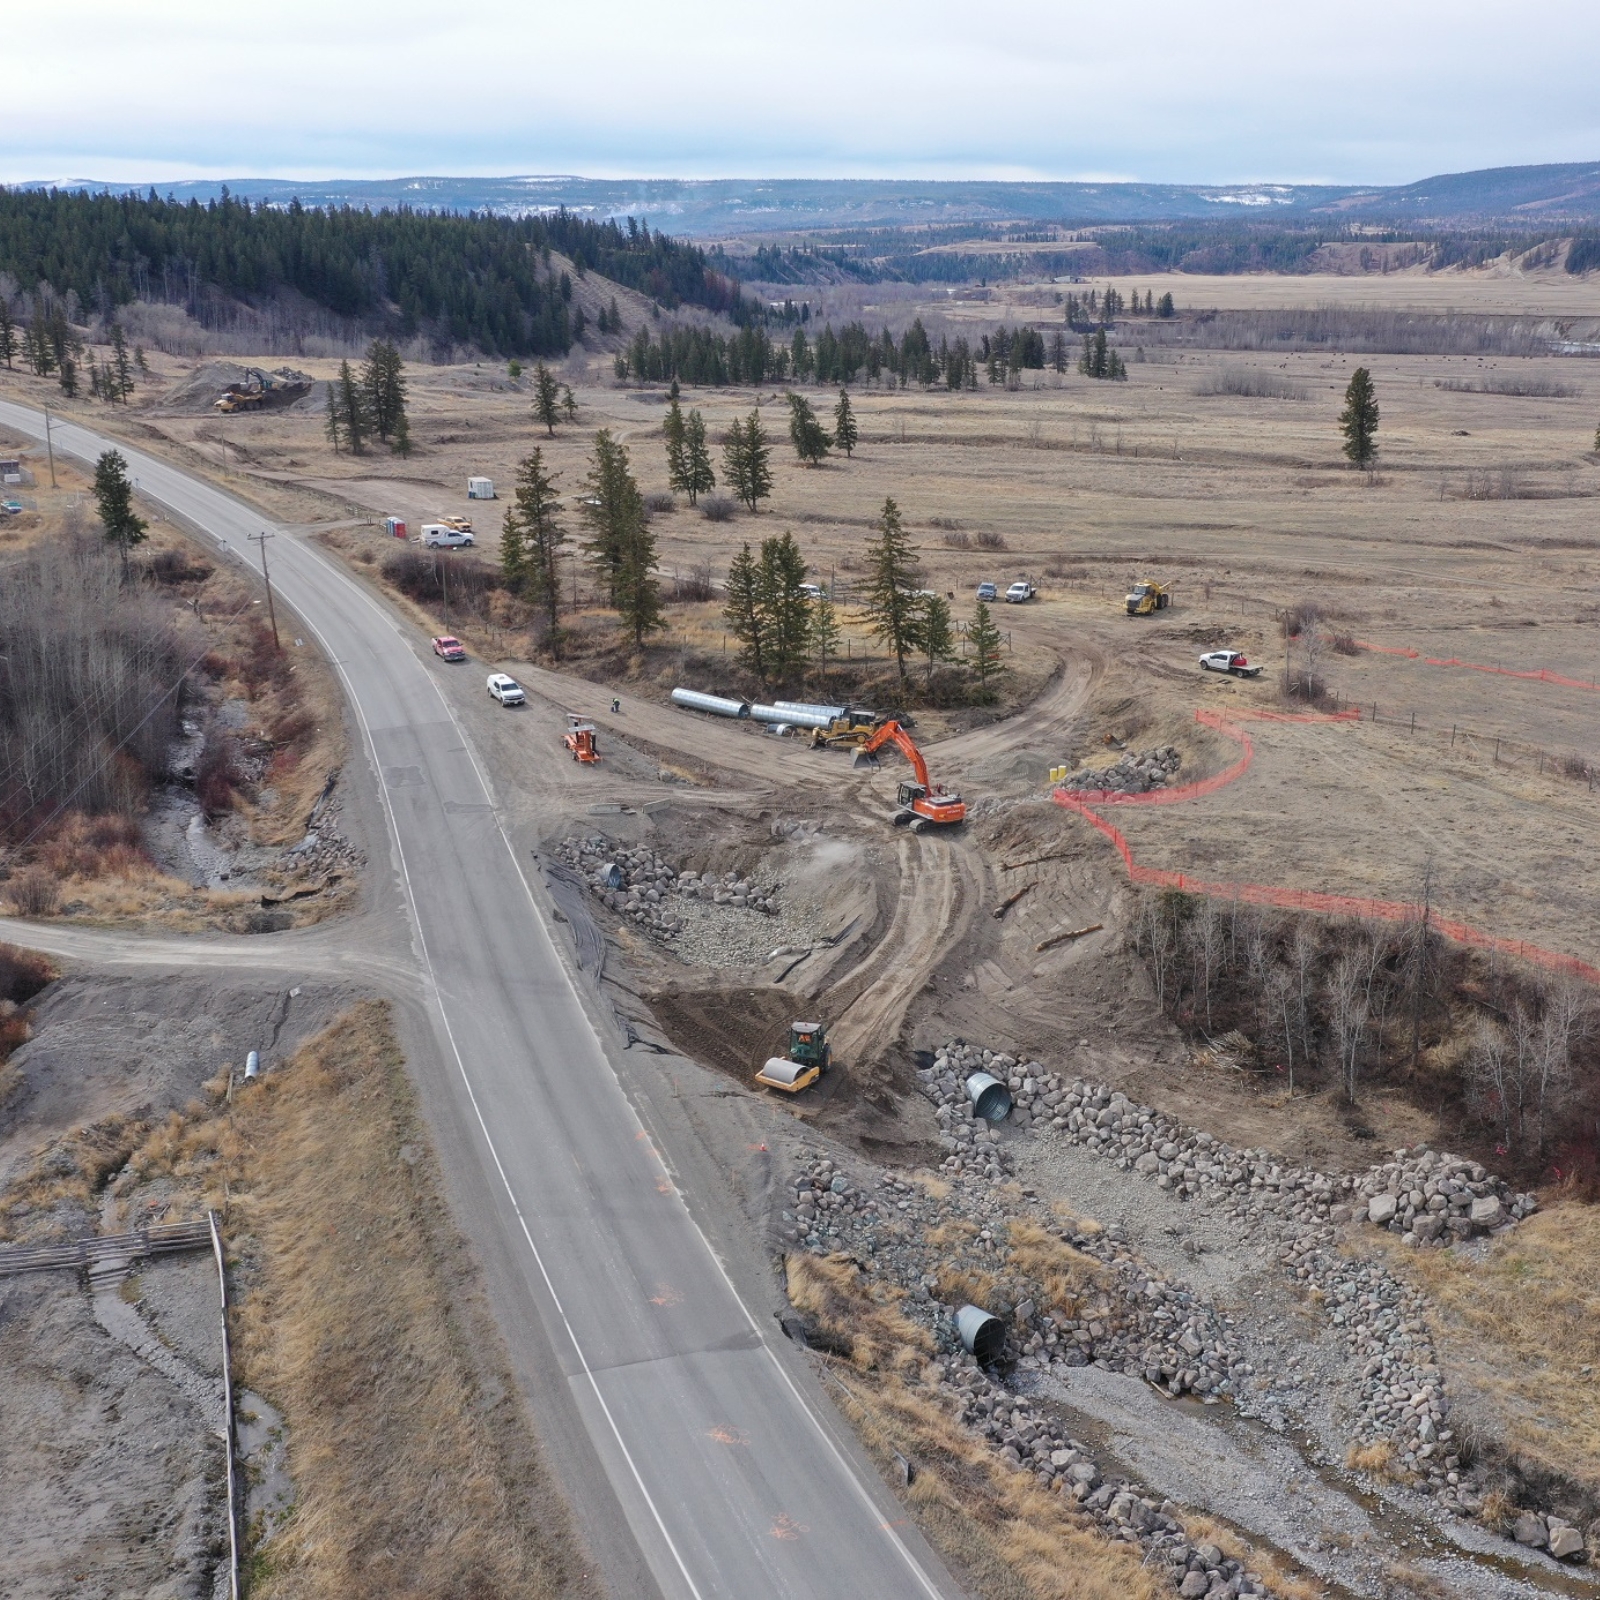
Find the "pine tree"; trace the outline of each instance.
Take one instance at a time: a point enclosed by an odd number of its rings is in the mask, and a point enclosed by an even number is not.
[[[942,596],[934,594],[925,598],[919,623],[921,645],[927,660],[927,676],[930,686],[937,666],[956,660],[956,644],[949,602]]]
[[[564,386],[562,406],[566,419],[569,423],[577,421],[578,412],[578,403],[571,386]]]
[[[558,643],[560,553],[568,538],[557,517],[560,504],[555,492],[556,475],[545,471],[540,448],[536,448],[520,462],[513,503],[504,516],[502,540],[502,564],[508,588],[545,611],[548,625],[547,641],[554,650]]]
[[[585,480],[582,513],[592,535],[585,543],[585,551],[605,587],[609,604],[621,610],[625,587],[624,570],[633,547],[646,522],[642,496],[631,473],[626,449],[614,440],[608,429],[596,433],[590,470]]]
[[[687,427],[678,397],[672,395],[663,427],[669,486],[673,491],[687,493],[689,489],[687,449]]]
[[[405,433],[406,451],[410,448],[406,409],[406,385],[403,375],[403,363],[396,346],[390,341],[374,340],[370,345],[360,376],[359,397],[367,426],[393,448],[397,434]]]
[[[1358,469],[1369,469],[1377,455],[1376,436],[1379,420],[1379,410],[1369,370],[1363,366],[1354,371],[1346,392],[1344,409],[1340,417],[1340,427],[1345,439],[1343,452]]]
[[[1171,292],[1165,292],[1157,304],[1155,314],[1161,318],[1172,318],[1175,314],[1175,304]]]
[[[132,502],[132,485],[128,478],[125,458],[115,449],[102,454],[97,461],[93,483],[93,492],[106,540],[118,546],[125,576],[127,571],[129,549],[145,540],[147,524],[134,513]]]
[[[134,393],[133,369],[126,335],[120,324],[113,322],[110,332],[110,340],[112,352],[110,367],[115,393],[114,398],[125,405]]]
[[[819,421],[811,404],[803,395],[790,391],[786,396],[790,411],[789,433],[798,456],[804,462],[814,467],[829,454],[833,439]]]
[[[25,359],[36,376],[49,376],[56,371],[56,362],[45,310],[39,305],[28,325],[24,346]]]
[[[1050,349],[1050,358],[1053,369],[1058,373],[1064,374],[1067,370],[1067,349],[1064,331],[1059,328],[1053,332]]]
[[[774,682],[786,679],[803,667],[809,645],[810,603],[803,589],[808,569],[791,532],[762,540],[760,570],[760,599],[767,621],[767,665]]]
[[[895,656],[902,686],[906,683],[906,658],[921,644],[920,619],[921,605],[913,589],[918,573],[915,550],[905,532],[896,502],[888,497],[877,525],[877,537],[866,548],[868,572],[865,589],[864,617],[874,638],[887,645]]]
[[[739,643],[741,663],[762,682],[766,682],[766,615],[761,602],[761,570],[746,541],[730,565],[725,583],[723,615],[729,631]]]
[[[18,344],[15,319],[9,301],[4,294],[0,294],[0,356],[8,370],[13,369],[14,359],[18,349]]]
[[[94,399],[105,398],[109,400],[113,398],[106,391],[107,386],[102,383],[101,370],[91,350],[87,357],[86,364],[89,377],[89,393]]]
[[[63,354],[59,360],[59,385],[66,398],[75,398],[78,392],[78,370],[76,358],[71,354]]]
[[[535,370],[535,395],[533,405],[533,413],[536,420],[547,427],[547,436],[554,437],[556,424],[560,419],[560,399],[557,381],[546,365],[541,361]]]
[[[841,386],[833,414],[835,426],[834,439],[837,446],[845,451],[847,458],[853,458],[853,449],[859,441],[859,430],[846,388]]]
[[[1006,671],[1002,656],[1003,635],[995,623],[987,602],[977,601],[966,635],[973,652],[972,666],[978,675],[981,695],[986,701],[992,698],[991,682]]]
[[[820,671],[826,675],[829,658],[837,656],[837,648],[842,636],[832,599],[825,593],[812,601],[810,611],[810,641],[817,654]]]
[[[696,504],[699,495],[715,487],[716,479],[710,457],[704,420],[701,413],[696,409],[690,412],[686,421],[684,446],[686,474],[685,488],[692,506]]]

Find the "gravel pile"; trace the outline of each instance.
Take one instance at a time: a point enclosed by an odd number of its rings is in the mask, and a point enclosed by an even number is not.
[[[987,1372],[963,1347],[954,1321],[959,1302],[938,1299],[940,1269],[949,1270],[949,1251],[926,1243],[925,1231],[956,1220],[979,1226],[974,1248],[993,1251],[996,1269],[1005,1272],[1007,1224],[1013,1220],[982,1169],[960,1172],[949,1195],[939,1199],[924,1187],[883,1176],[871,1187],[854,1182],[828,1158],[811,1156],[793,1183],[784,1229],[791,1242],[819,1254],[847,1253],[873,1277],[891,1276],[912,1290],[902,1309],[932,1332],[938,1354],[921,1372],[958,1419],[1016,1470],[1031,1472],[1042,1488],[1065,1495],[1092,1517],[1109,1537],[1140,1545],[1149,1567],[1165,1574],[1182,1597],[1269,1595],[1263,1580],[1210,1544],[1190,1544],[1172,1502],[1157,1499],[1123,1476],[1102,1473],[1087,1447],[1065,1434],[1029,1400],[1009,1387],[1001,1371],[1040,1371],[1053,1363],[1161,1373],[1159,1360],[1143,1368],[1130,1346],[1142,1343],[1152,1357],[1168,1351],[1174,1380],[1191,1360],[1225,1361],[1227,1319],[1183,1288],[1152,1277],[1128,1252],[1117,1232],[1068,1234],[1034,1201],[1028,1219],[1047,1228],[1104,1267],[1104,1288],[1081,1319],[1039,1311],[1045,1288],[1012,1271],[991,1310],[1007,1321],[1006,1356]],[[1160,1326],[1164,1333],[1151,1339],[1145,1331]]]
[[[606,907],[637,922],[646,933],[665,942],[675,940],[685,931],[684,902],[697,902],[770,917],[779,913],[776,886],[762,888],[734,871],[724,875],[680,873],[659,853],[643,847],[625,847],[597,832],[580,838],[567,838],[555,847],[555,856],[578,869]]]
[[[1181,753],[1171,745],[1138,753],[1126,752],[1112,767],[1101,769],[1083,768],[1069,775],[1058,787],[1075,792],[1137,794],[1165,786],[1181,767]]]

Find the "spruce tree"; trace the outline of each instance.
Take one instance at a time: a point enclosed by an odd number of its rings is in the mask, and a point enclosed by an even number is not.
[[[1067,370],[1067,349],[1064,331],[1058,327],[1053,333],[1050,347],[1052,368],[1058,373],[1064,374]]]
[[[833,440],[816,416],[814,408],[804,396],[790,390],[786,397],[790,410],[789,432],[798,456],[804,462],[813,467],[828,455]]]
[[[562,404],[565,417],[569,423],[577,421],[578,412],[578,403],[571,386],[567,384],[563,390],[563,399]]]
[[[986,700],[992,699],[992,682],[1007,670],[1002,658],[1003,634],[994,621],[989,605],[981,600],[976,603],[967,634],[973,653],[972,665],[978,676],[981,696]]]
[[[110,332],[112,355],[109,366],[115,391],[114,398],[125,405],[134,393],[133,369],[126,335],[120,324],[113,322]]]
[[[625,626],[632,633],[636,649],[643,647],[645,633],[665,627],[665,620],[659,584],[654,575],[656,544],[640,499],[638,515],[630,518],[625,526],[617,575],[615,603]]]
[[[755,512],[761,499],[770,497],[772,486],[770,467],[770,446],[762,424],[760,413],[758,408],[750,414],[745,426],[746,476],[750,511]]]
[[[78,392],[78,370],[76,358],[71,354],[63,354],[59,360],[59,385],[66,398],[75,398]]]
[[[762,682],[766,682],[766,614],[761,602],[761,570],[749,543],[745,542],[730,564],[724,588],[723,616],[729,631],[740,645],[740,661]]]
[[[927,660],[927,676],[930,687],[936,667],[956,659],[956,643],[949,602],[942,596],[934,594],[925,598],[919,623],[922,648]]]
[[[906,682],[906,658],[920,646],[921,604],[912,587],[917,579],[916,550],[906,535],[896,501],[888,497],[876,526],[878,536],[866,547],[867,573],[864,598],[864,616],[874,637],[887,646],[895,656],[902,687]]]
[[[724,435],[722,443],[724,481],[742,503],[750,504],[748,467],[749,463],[744,421],[735,418]]]
[[[403,373],[403,363],[397,348],[391,341],[373,340],[360,374],[359,396],[368,428],[399,454],[408,454],[410,449],[409,427],[406,412],[407,388]]]
[[[853,458],[853,450],[859,439],[859,429],[851,406],[848,390],[841,386],[838,400],[834,409],[834,438],[838,447],[844,449],[848,459]]]
[[[18,344],[15,319],[9,302],[5,295],[0,294],[0,356],[8,370],[13,369],[14,359],[18,350]]]
[[[560,504],[555,492],[555,475],[544,470],[541,449],[535,448],[519,465],[513,501],[504,518],[502,541],[502,564],[508,587],[545,611],[548,625],[548,642],[554,651],[558,646],[559,558],[568,538],[558,519]]]
[[[335,403],[345,444],[352,455],[364,454],[369,425],[364,391],[352,370],[348,360],[343,360],[336,383],[337,397]]]
[[[689,413],[685,427],[685,440],[686,488],[691,506],[696,504],[699,495],[715,487],[716,479],[710,457],[704,418],[696,408]]]
[[[585,543],[585,552],[605,587],[608,603],[621,610],[627,582],[639,582],[637,571],[626,581],[623,574],[640,535],[645,531],[646,519],[642,496],[631,473],[626,449],[614,440],[608,429],[596,433],[590,470],[585,480],[582,513],[592,535]]]
[[[326,418],[324,428],[325,435],[332,446],[336,454],[341,451],[345,438],[345,433],[339,401],[339,387],[336,381],[331,381],[327,384],[326,397]]]
[[[810,602],[803,589],[808,569],[791,532],[762,540],[760,570],[760,595],[767,622],[767,665],[773,681],[785,680],[803,667],[809,646]]]
[[[842,636],[833,602],[826,593],[812,601],[810,611],[810,640],[812,648],[817,652],[819,670],[826,675],[829,658],[837,656],[837,648]]]
[[[547,436],[554,437],[556,424],[560,419],[560,396],[557,381],[546,365],[541,361],[535,370],[535,395],[533,403],[533,413],[536,420],[547,427]]]
[[[669,486],[676,492],[689,493],[689,478],[687,452],[687,427],[678,397],[674,394],[670,401],[663,427]]]
[[[1358,469],[1369,469],[1377,455],[1376,436],[1379,420],[1379,410],[1369,370],[1363,366],[1354,371],[1346,392],[1344,409],[1338,421],[1345,440],[1343,452]]]
[[[125,458],[117,450],[109,450],[98,457],[93,483],[93,492],[106,541],[118,545],[125,577],[127,570],[129,549],[145,539],[147,524],[134,513],[132,502],[132,485],[128,478]]]

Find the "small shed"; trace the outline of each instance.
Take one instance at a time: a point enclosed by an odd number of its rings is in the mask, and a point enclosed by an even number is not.
[[[469,499],[480,500],[492,500],[496,498],[493,481],[486,477],[473,476],[467,479],[467,495]]]

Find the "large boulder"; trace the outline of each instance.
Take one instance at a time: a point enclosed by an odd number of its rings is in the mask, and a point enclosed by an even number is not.
[[[1375,1225],[1385,1226],[1395,1218],[1398,1206],[1397,1197],[1391,1194],[1381,1194],[1371,1198],[1368,1207],[1368,1220]]]
[[[1504,1220],[1504,1208],[1498,1196],[1491,1194],[1473,1200],[1470,1207],[1470,1220],[1473,1226],[1487,1230],[1496,1226]]]
[[[1515,1541],[1526,1546],[1538,1548],[1547,1545],[1547,1531],[1544,1519],[1536,1513],[1524,1511],[1518,1516],[1513,1527],[1513,1537]]]

